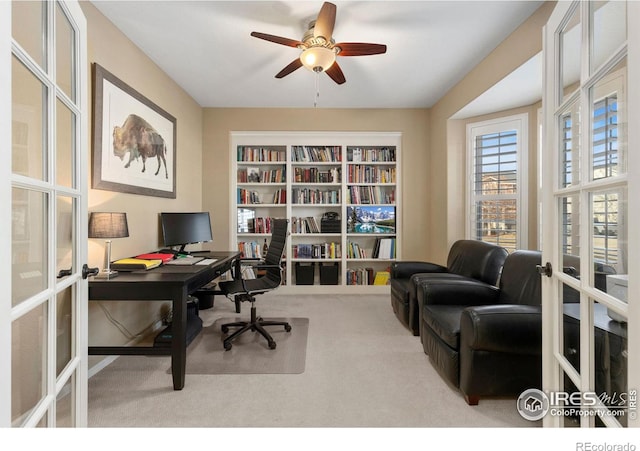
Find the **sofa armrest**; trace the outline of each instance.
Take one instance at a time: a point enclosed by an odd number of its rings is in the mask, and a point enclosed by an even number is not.
[[[428,273],[437,272],[439,273],[448,272],[446,267],[438,264],[419,261],[401,261],[395,262],[391,265],[390,277],[395,279],[408,278],[417,273]]]
[[[442,305],[462,305],[471,306],[493,304],[497,303],[501,291],[495,286],[469,278],[434,278],[429,280],[425,280],[418,284],[417,289],[417,297],[420,306],[437,304]]]
[[[461,347],[465,346],[475,350],[510,353],[536,355],[541,354],[542,330],[541,307],[537,306],[512,304],[504,304],[500,305],[487,305],[467,308],[462,312],[460,327],[460,339]]]

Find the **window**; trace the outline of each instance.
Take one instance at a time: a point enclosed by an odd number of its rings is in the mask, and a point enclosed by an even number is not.
[[[468,165],[470,172],[468,179],[468,202],[467,234],[469,238],[493,243],[504,247],[510,252],[519,248],[527,248],[527,220],[526,216],[527,176],[522,169],[527,158],[527,133],[528,115],[524,114],[478,123],[472,123],[467,125],[468,149]]]

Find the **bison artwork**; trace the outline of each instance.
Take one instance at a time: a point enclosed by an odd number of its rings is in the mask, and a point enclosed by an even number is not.
[[[133,160],[141,157],[143,165],[142,172],[146,172],[146,159],[157,157],[158,161],[158,167],[155,174],[157,176],[163,163],[165,168],[165,175],[168,179],[168,174],[166,162],[166,148],[164,140],[160,134],[144,119],[131,113],[126,119],[121,127],[115,126],[113,132],[113,143],[114,155],[123,160],[127,152],[129,152],[129,159],[124,168],[128,168]]]

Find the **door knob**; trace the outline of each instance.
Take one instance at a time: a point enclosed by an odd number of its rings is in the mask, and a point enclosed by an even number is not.
[[[82,275],[83,279],[87,279],[87,277],[97,275],[99,272],[99,268],[95,267],[90,269],[86,263],[83,266],[82,271]]]

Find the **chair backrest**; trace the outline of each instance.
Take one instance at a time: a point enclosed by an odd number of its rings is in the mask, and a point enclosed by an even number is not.
[[[264,259],[264,263],[268,265],[278,265],[278,268],[268,268],[266,271],[266,277],[278,285],[280,284],[282,276],[281,274],[280,265],[283,256],[288,234],[288,219],[272,219],[272,232],[271,241]]]
[[[458,240],[452,246],[449,252],[447,263],[447,267],[449,272],[476,279],[492,285],[497,285],[502,267],[508,254],[505,248],[493,244],[477,240]]]
[[[510,254],[506,259],[503,267],[499,285],[500,291],[500,296],[499,300],[501,304],[541,305],[541,280],[542,276],[538,273],[537,265],[541,265],[541,252],[529,250],[517,250]]]

